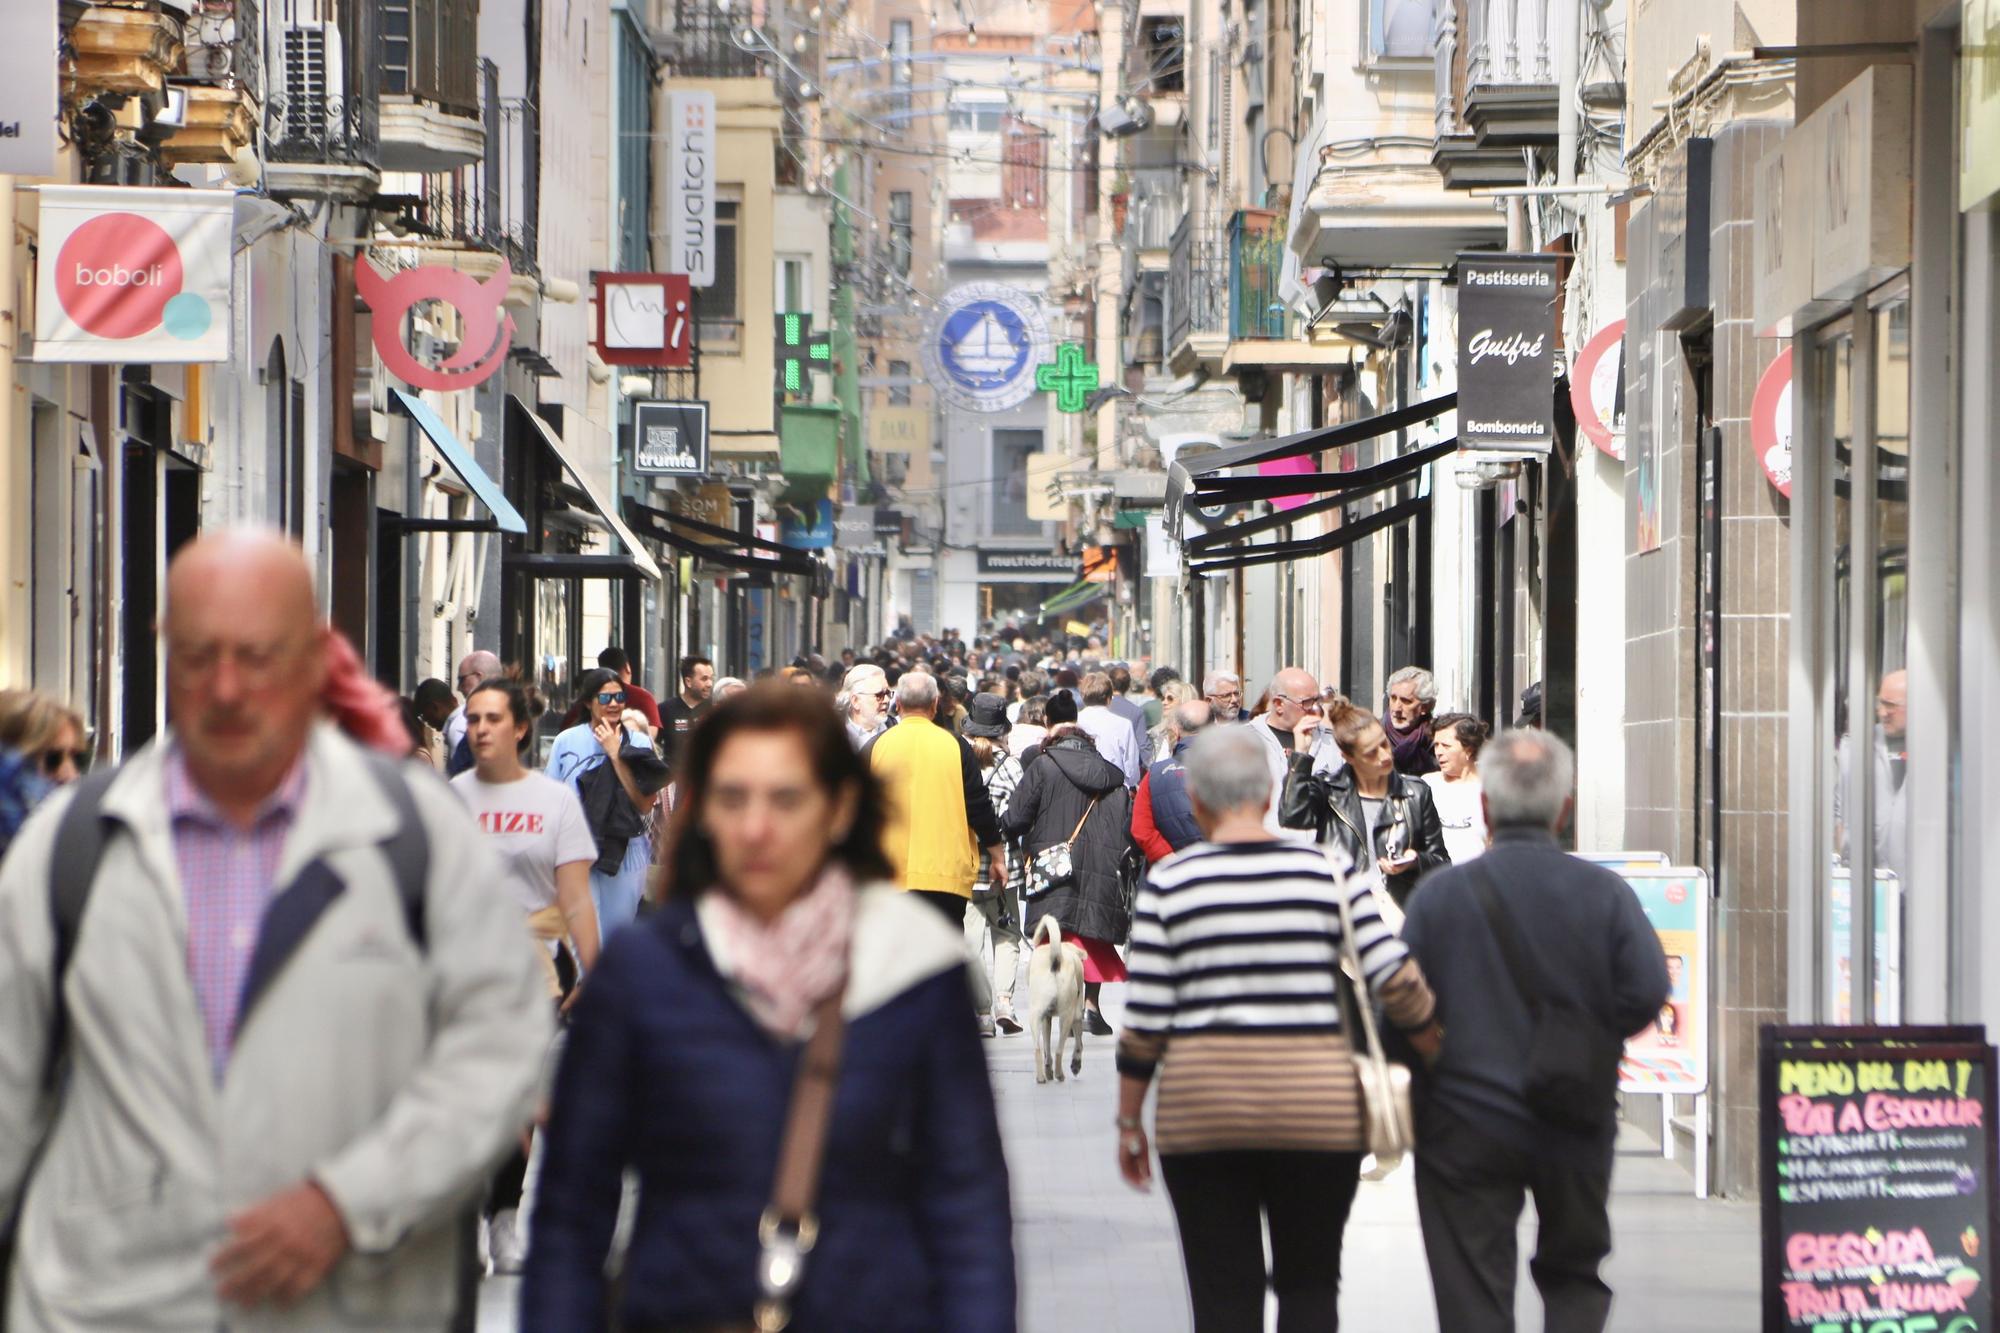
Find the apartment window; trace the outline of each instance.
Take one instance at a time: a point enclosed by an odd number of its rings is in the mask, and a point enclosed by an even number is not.
[[[950,129],[955,132],[968,133],[999,134],[1005,110],[1003,103],[983,103],[961,102],[953,105],[950,114]]]
[[[896,273],[907,278],[911,271],[913,248],[913,205],[911,191],[895,191],[890,194],[890,239],[891,259]]]
[[[804,257],[780,257],[777,262],[776,281],[779,313],[794,312],[808,312],[812,311],[810,260]]]
[[[742,317],[739,302],[739,276],[738,231],[741,204],[732,200],[718,200],[716,204],[715,255],[715,280],[712,286],[693,290],[699,343],[703,348],[733,350],[741,343]]]
[[[910,89],[913,81],[912,52],[912,23],[907,20],[896,20],[891,23],[889,44],[891,97],[890,106],[890,118],[899,132],[904,128],[911,105]]]
[[[891,406],[908,406],[912,403],[911,376],[911,365],[907,360],[892,360],[887,364],[891,383],[888,389],[888,401]]]
[[[1042,432],[1038,430],[1000,429],[993,432],[993,502],[991,532],[997,536],[1039,536],[1042,532],[1042,521],[1029,518],[1027,511],[1029,458],[1042,450]]]
[[[1154,92],[1185,92],[1185,31],[1182,19],[1174,16],[1154,16],[1141,19],[1140,53],[1147,63],[1147,81]]]
[[[1430,60],[1433,55],[1433,33],[1435,0],[1368,0],[1368,50],[1373,58]]]

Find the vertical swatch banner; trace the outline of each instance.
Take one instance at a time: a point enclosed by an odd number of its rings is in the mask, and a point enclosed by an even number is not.
[[[231,355],[232,246],[235,199],[233,191],[76,186],[42,188],[35,321],[35,360],[43,362],[114,363],[207,363],[227,361]]]

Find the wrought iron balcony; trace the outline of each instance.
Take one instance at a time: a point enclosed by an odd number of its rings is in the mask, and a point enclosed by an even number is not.
[[[535,105],[523,98],[498,98],[497,70],[491,61],[479,62],[483,95],[480,110],[484,145],[481,159],[469,166],[425,175],[423,195],[409,202],[408,217],[416,234],[438,242],[446,262],[482,277],[496,270],[503,259],[517,277],[531,277],[539,272],[535,224],[538,195],[538,125]]]
[[[287,0],[280,16],[264,108],[266,183],[274,197],[358,201],[375,192],[381,169],[377,82],[379,66],[371,5],[359,2],[309,7],[300,0]],[[296,17],[311,9],[317,17]]]
[[[674,0],[674,28],[669,40],[669,76],[685,78],[761,78],[766,74],[756,51],[737,44],[733,12],[724,10],[712,0]]]
[[[263,23],[257,0],[207,0],[187,21],[183,69],[169,80],[187,98],[181,124],[161,146],[161,159],[170,166],[184,163],[227,164],[239,159],[253,145],[263,97]]]
[[[1221,229],[1211,221],[1184,214],[1171,239],[1165,308],[1165,343],[1169,362],[1179,374],[1196,362],[1218,358],[1226,343],[1229,300],[1227,248]]]
[[[389,170],[437,172],[477,162],[483,154],[476,0],[380,0],[382,165]]]
[[[1229,334],[1232,341],[1255,339],[1280,339],[1287,336],[1285,306],[1279,292],[1285,247],[1282,216],[1268,210],[1241,210],[1231,216],[1228,227],[1229,297]]]

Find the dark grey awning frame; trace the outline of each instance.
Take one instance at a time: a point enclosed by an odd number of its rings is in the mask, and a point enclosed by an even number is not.
[[[1428,505],[1428,497],[1417,497],[1394,505],[1316,537],[1227,551],[1207,559],[1189,561],[1189,574],[1198,575],[1328,554],[1385,529],[1420,516]]]

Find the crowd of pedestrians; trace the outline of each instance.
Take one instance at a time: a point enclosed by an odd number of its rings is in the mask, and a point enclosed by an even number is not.
[[[172,729],[92,775],[83,720],[42,695],[0,692],[0,1207],[7,1222],[5,1328],[66,1330],[469,1326],[480,1271],[520,1272],[523,1329],[1012,1330],[1016,1320],[1011,1201],[982,1043],[1022,1033],[1016,986],[1045,917],[1081,958],[1085,1033],[1117,1039],[1116,1165],[1136,1188],[1160,1175],[1179,1224],[1196,1333],[1260,1329],[1269,1290],[1283,1331],[1338,1327],[1341,1234],[1360,1183],[1413,1149],[1423,1236],[1443,1328],[1512,1329],[1515,1224],[1530,1192],[1541,1222],[1533,1272],[1554,1330],[1603,1328],[1616,1045],[1652,1020],[1668,991],[1659,945],[1622,880],[1559,851],[1575,770],[1559,738],[1441,710],[1432,673],[1412,665],[1383,682],[1380,714],[1289,666],[1250,699],[1234,673],[1135,672],[1092,640],[915,633],[743,682],[690,654],[662,704],[613,645],[550,707],[518,670],[481,651],[402,701],[367,679],[353,650],[316,615],[304,558],[276,536],[226,532],[192,542],[170,568],[162,637]],[[1538,1023],[1556,1005],[1591,1016],[1606,1076],[1554,1122],[1529,1067]],[[1126,984],[1122,1031],[1108,1021],[1102,988]]]

